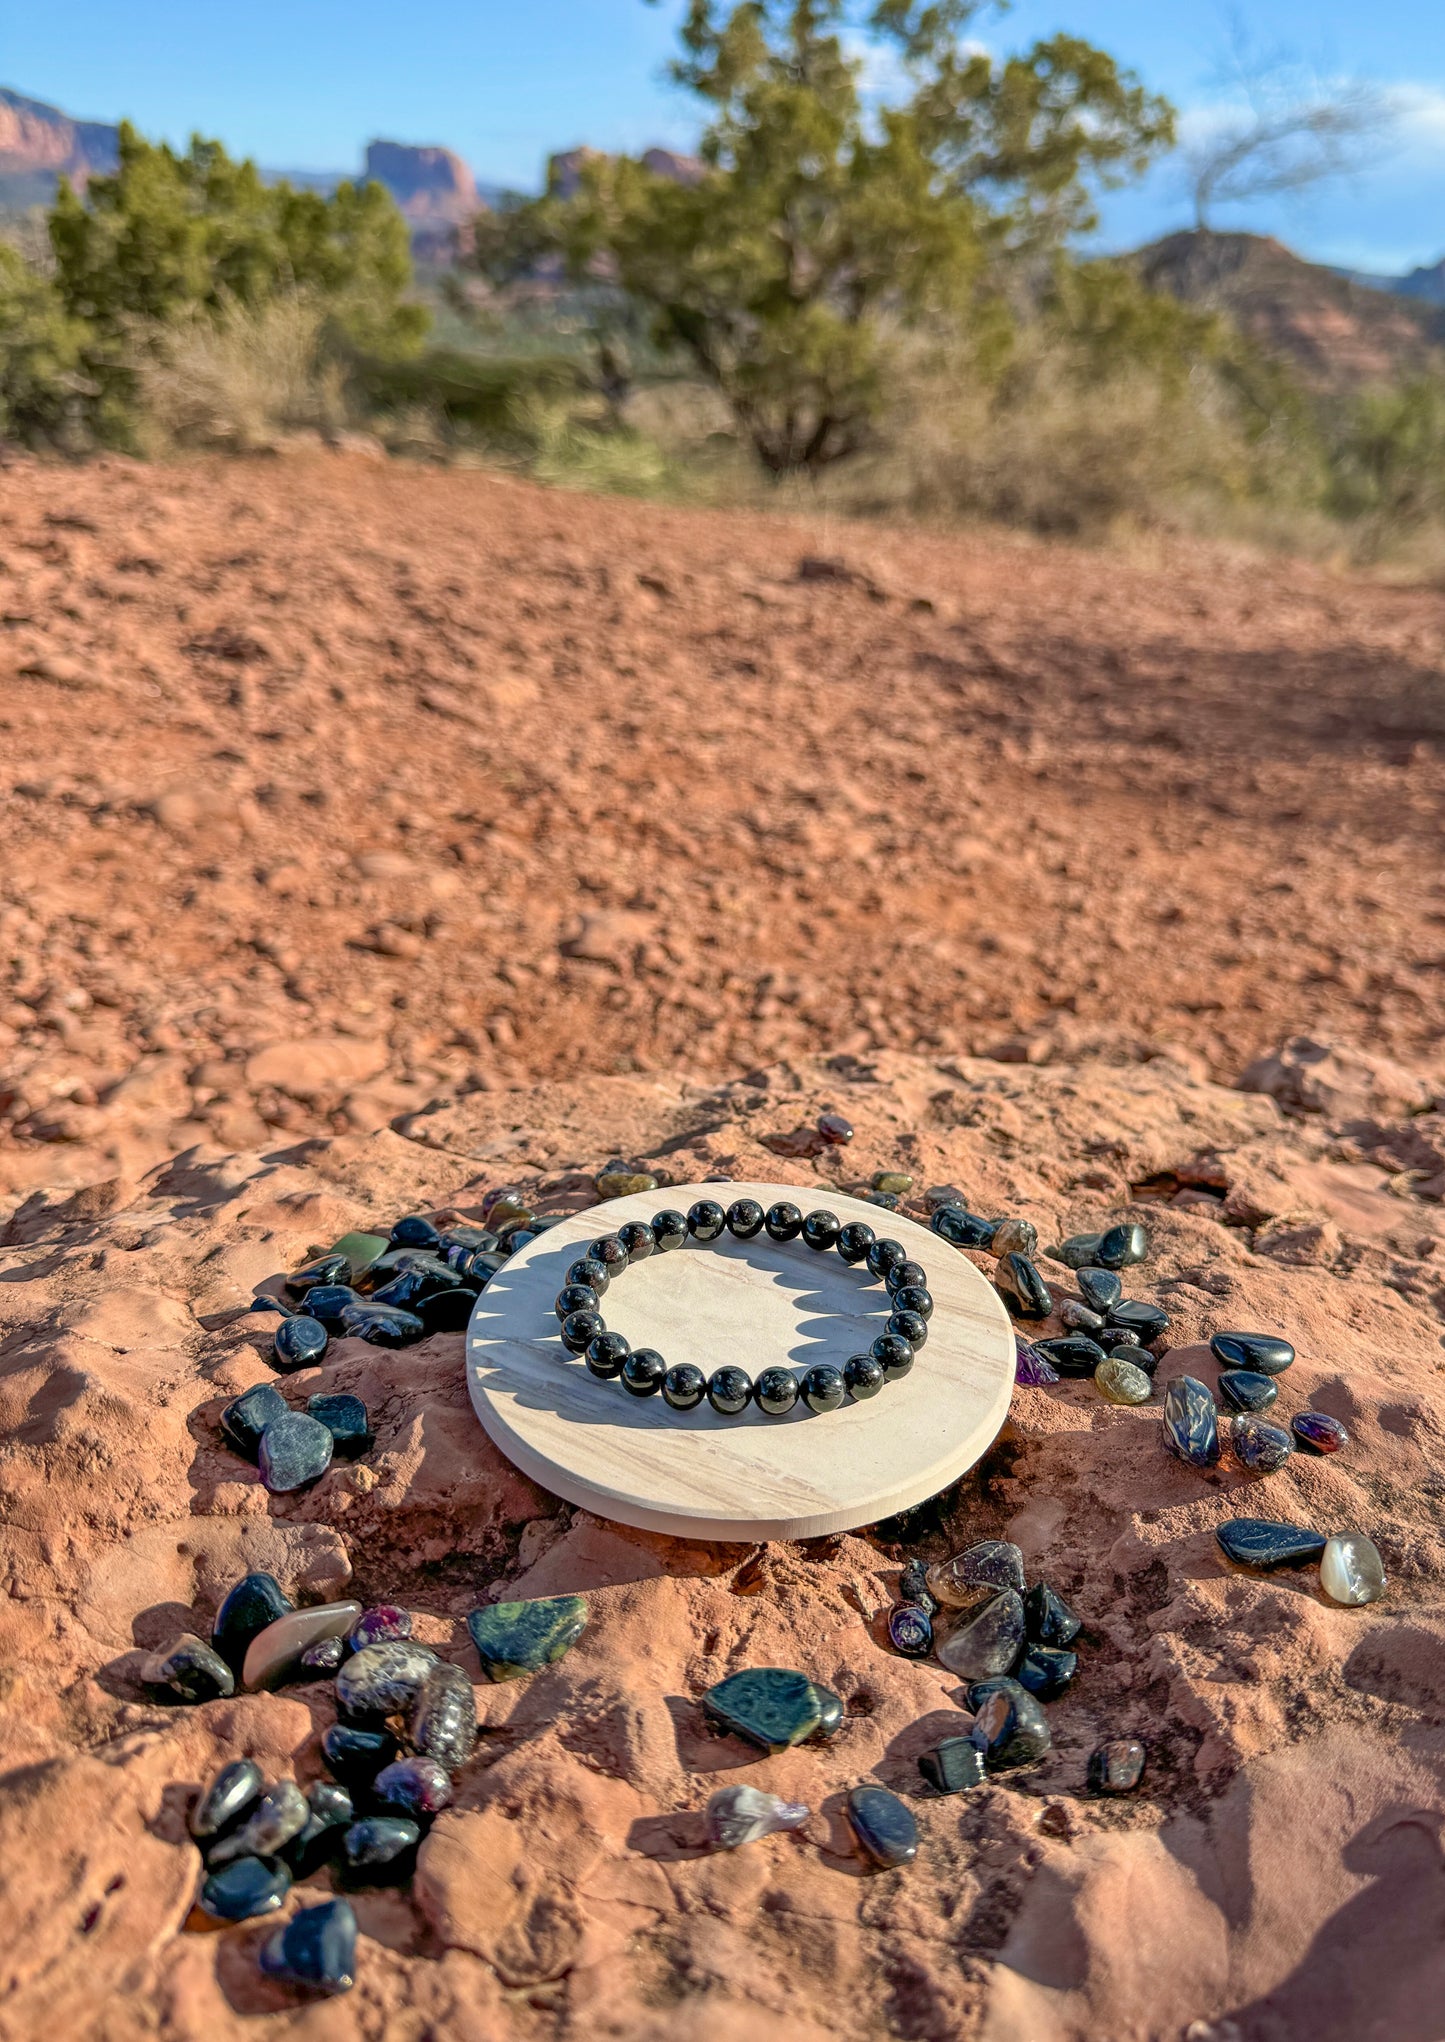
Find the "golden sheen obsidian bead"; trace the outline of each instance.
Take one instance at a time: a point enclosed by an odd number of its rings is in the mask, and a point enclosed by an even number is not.
[[[635,1397],[647,1397],[659,1391],[668,1370],[663,1355],[652,1349],[644,1348],[631,1351],[623,1364],[620,1377],[624,1388]]]
[[[687,1221],[684,1215],[672,1209],[668,1209],[653,1215],[651,1226],[657,1249],[661,1252],[674,1251],[684,1246],[687,1238]]]
[[[722,1232],[726,1223],[726,1211],[716,1200],[705,1199],[698,1201],[689,1209],[686,1222],[689,1233],[699,1242],[708,1243],[716,1240]]]
[[[737,1416],[747,1409],[753,1398],[753,1383],[746,1371],[734,1365],[724,1365],[716,1370],[709,1379],[707,1386],[708,1400],[715,1411],[724,1416]]]
[[[774,1365],[760,1372],[754,1385],[754,1398],[759,1408],[767,1415],[773,1417],[786,1416],[795,1408],[799,1393],[797,1380],[790,1369]]]
[[[740,1240],[752,1239],[762,1230],[764,1223],[764,1210],[756,1200],[744,1198],[736,1201],[727,1209],[726,1220],[729,1231]]]
[[[667,1370],[662,1383],[662,1398],[672,1409],[684,1412],[693,1410],[700,1404],[707,1392],[707,1379],[699,1368],[691,1364],[677,1364]]]
[[[821,1252],[831,1248],[836,1244],[841,1230],[840,1223],[835,1215],[824,1208],[807,1214],[802,1226],[802,1237],[809,1248]]]
[[[779,1243],[796,1239],[802,1230],[803,1218],[800,1208],[790,1202],[780,1201],[769,1208],[765,1216],[764,1224],[769,1238]]]
[[[595,1336],[588,1344],[584,1358],[589,1371],[599,1378],[610,1379],[619,1375],[630,1350],[630,1342],[620,1333],[604,1331]]]
[[[600,1313],[593,1310],[583,1310],[572,1314],[562,1322],[561,1335],[564,1346],[575,1355],[584,1353],[591,1341],[606,1330]]]
[[[800,1394],[810,1410],[819,1413],[831,1412],[839,1408],[844,1401],[847,1391],[843,1372],[830,1364],[816,1364],[806,1372],[800,1385]]]
[[[873,1229],[862,1222],[850,1222],[841,1228],[836,1242],[837,1252],[846,1264],[855,1265],[864,1260],[876,1237]]]

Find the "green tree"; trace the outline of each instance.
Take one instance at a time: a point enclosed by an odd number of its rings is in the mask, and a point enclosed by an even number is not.
[[[976,9],[970,0],[877,0],[863,19],[864,32],[898,55],[905,87],[891,104],[869,105],[849,43],[846,0],[690,0],[674,75],[711,109],[702,144],[703,174],[692,184],[659,177],[631,158],[587,162],[576,195],[556,193],[514,210],[481,246],[482,266],[499,282],[546,250],[574,283],[617,292],[647,312],[657,344],[682,353],[723,396],[764,466],[773,473],[818,469],[865,446],[882,406],[899,336],[912,324],[964,315],[1001,256],[1046,253],[1092,222],[1092,190],[1134,174],[1173,137],[1173,114],[1103,53],[1073,38],[1055,37],[1002,64],[964,50],[959,36]]]
[[[50,279],[42,275],[8,242],[0,241],[0,440],[55,442],[62,440],[87,386],[79,370],[85,328],[68,316]]]

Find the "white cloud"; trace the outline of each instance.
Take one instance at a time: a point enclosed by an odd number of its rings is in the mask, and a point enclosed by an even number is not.
[[[1394,114],[1400,136],[1412,155],[1430,157],[1445,156],[1445,88],[1411,83],[1385,87],[1385,95]]]

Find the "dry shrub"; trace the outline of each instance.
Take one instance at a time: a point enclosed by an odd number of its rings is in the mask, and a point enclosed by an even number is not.
[[[280,296],[254,308],[229,299],[216,314],[197,308],[177,323],[152,328],[139,337],[133,360],[141,407],[153,434],[166,444],[244,452],[265,448],[281,433],[303,429],[334,430],[346,421],[342,370],[326,351],[327,311],[318,301],[299,293]]]

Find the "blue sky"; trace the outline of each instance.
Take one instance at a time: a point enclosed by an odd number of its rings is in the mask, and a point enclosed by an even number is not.
[[[696,129],[691,106],[661,76],[682,0],[651,8],[632,0],[429,0],[413,14],[385,0],[255,0],[240,8],[171,0],[70,0],[63,7],[24,7],[14,0],[0,20],[0,82],[94,119],[128,115],[147,133],[181,139],[196,126],[272,167],[353,168],[369,136],[444,143],[464,155],[484,181],[535,186],[547,152],[579,141],[628,150],[654,141],[686,146]],[[1308,199],[1219,220],[1274,232],[1314,258],[1388,271],[1445,255],[1445,8],[1434,0],[1249,0],[1249,30],[1259,46],[1288,43],[1323,71],[1365,75],[1396,96],[1401,118],[1389,159]],[[1191,121],[1207,121],[1222,97],[1217,68],[1227,37],[1227,9],[1213,0],[1020,0],[1006,16],[981,14],[975,32],[999,50],[1063,27],[1104,44],[1175,101]],[[1111,199],[1104,239],[1125,246],[1187,222],[1177,170],[1164,166],[1144,188]]]

